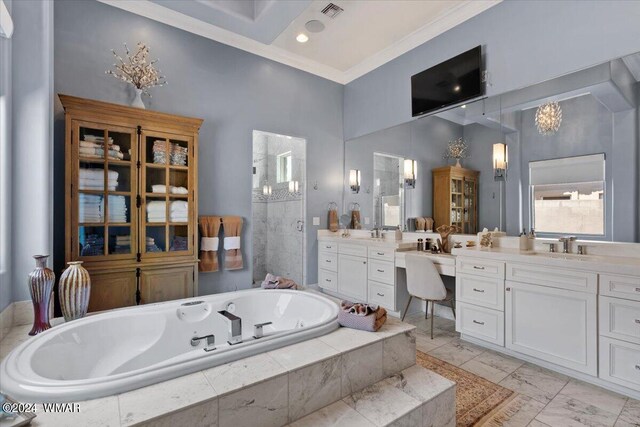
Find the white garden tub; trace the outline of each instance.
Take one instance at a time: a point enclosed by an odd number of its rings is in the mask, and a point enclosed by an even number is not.
[[[92,399],[120,393],[215,366],[329,333],[337,328],[338,306],[329,299],[309,292],[282,290],[247,290],[109,311],[60,325],[44,332],[17,347],[0,364],[0,390],[20,402],[66,402]],[[229,324],[221,313],[222,309],[232,313],[242,320],[242,343],[232,345],[228,344]],[[215,351],[205,338],[192,347],[191,338],[215,334]],[[254,339],[254,324],[273,322],[263,328],[264,337]]]

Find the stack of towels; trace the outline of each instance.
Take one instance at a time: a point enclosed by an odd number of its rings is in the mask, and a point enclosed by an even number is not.
[[[188,222],[188,202],[184,201],[173,201],[170,205],[170,222]]]
[[[147,203],[147,222],[152,223],[156,222],[160,223],[162,222],[166,222],[166,201],[152,201]]]
[[[294,280],[271,274],[268,272],[265,278],[261,285],[262,289],[291,289],[298,290],[298,285]]]
[[[179,186],[169,186],[169,193],[174,194],[186,195],[188,192],[187,188]],[[167,186],[165,185],[152,185],[152,193],[167,193]]]
[[[104,191],[104,170],[100,169],[95,169],[79,168],[79,189],[90,190],[97,190]],[[108,178],[107,189],[109,191],[115,191],[118,184],[118,171],[108,170],[107,173]]]
[[[385,309],[377,305],[350,302],[345,300],[341,302],[341,310],[339,310],[338,321],[341,326],[373,332],[377,331],[387,321],[387,313]]]
[[[85,242],[81,249],[81,256],[99,256],[104,255],[104,237],[100,235],[91,234],[86,237]]]
[[[169,163],[172,165],[176,165],[185,166],[187,163],[187,159],[188,149],[177,144],[170,142],[168,148],[165,140],[155,140],[152,148],[154,163],[161,164]]]
[[[85,135],[82,141],[80,141],[79,151],[80,157],[89,158],[98,158],[103,159],[104,155],[105,143],[104,136]],[[124,155],[121,150],[120,146],[114,144],[113,138],[109,138],[107,143],[108,147],[108,151],[107,158],[115,160],[124,160]]]
[[[188,250],[188,239],[187,237],[179,236],[174,236],[170,249],[170,251],[184,251]]]
[[[131,253],[131,246],[130,235],[116,235],[115,238],[115,248],[113,253],[118,254],[124,254]]]
[[[127,209],[125,201],[125,196],[113,195],[108,195],[108,216],[109,222],[116,223],[127,223]]]
[[[104,219],[103,211],[102,196],[90,194],[80,193],[79,196],[79,223],[102,223]]]
[[[162,249],[158,247],[155,243],[155,239],[151,237],[147,237],[146,240],[146,252],[162,252]]]

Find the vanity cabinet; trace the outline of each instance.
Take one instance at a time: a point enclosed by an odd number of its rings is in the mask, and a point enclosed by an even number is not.
[[[432,169],[433,183],[433,207],[434,229],[442,225],[457,225],[463,234],[476,234],[478,230],[478,183],[479,171],[472,170],[454,166],[448,166]]]
[[[367,258],[352,255],[340,254],[338,258],[338,285],[337,289],[339,293],[347,296],[353,298],[358,301],[367,301],[367,276],[368,272],[367,265]]]
[[[527,355],[597,377],[597,298],[595,294],[526,283],[506,281],[505,304],[505,344],[507,348]]]

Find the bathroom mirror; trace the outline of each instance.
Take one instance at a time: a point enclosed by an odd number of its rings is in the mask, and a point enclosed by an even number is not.
[[[516,235],[523,229],[535,228],[541,237],[555,237],[565,234],[574,234],[583,239],[638,242],[640,230],[640,194],[638,125],[640,121],[640,52],[504,94],[489,96],[481,100],[352,139],[345,142],[345,171],[360,168],[363,191],[357,194],[345,192],[345,206],[355,201],[362,207],[363,227],[372,228],[380,214],[376,212],[375,170],[367,168],[377,153],[388,153],[400,158],[416,160],[415,188],[405,188],[403,226],[408,218],[434,215],[432,171],[436,168],[455,165],[456,159],[445,159],[449,143],[462,138],[467,152],[460,160],[462,168],[477,171],[477,207],[478,229],[498,227],[509,235]]]
[[[402,157],[380,153],[373,153],[373,210],[374,226],[379,228],[388,229],[394,229],[405,224],[404,215],[405,206],[404,201],[403,168],[405,159]]]

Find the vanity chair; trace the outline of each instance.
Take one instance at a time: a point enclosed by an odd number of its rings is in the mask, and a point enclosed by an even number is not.
[[[413,297],[427,301],[427,310],[424,318],[428,318],[429,303],[431,303],[431,339],[433,339],[434,311],[434,301],[449,301],[455,319],[455,301],[453,292],[445,287],[439,273],[431,260],[423,256],[411,253],[407,253],[405,257],[406,263],[406,275],[407,287],[410,297],[402,317],[403,322]]]

